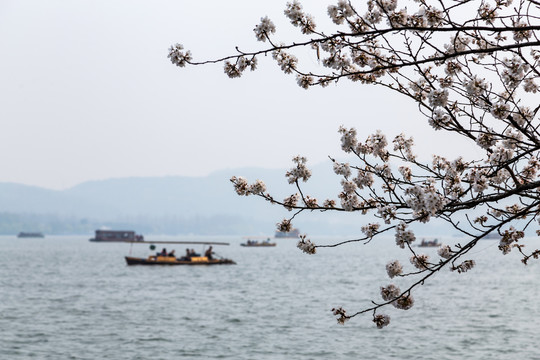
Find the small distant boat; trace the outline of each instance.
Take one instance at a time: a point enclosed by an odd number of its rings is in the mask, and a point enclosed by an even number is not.
[[[248,239],[246,242],[247,243],[242,243],[239,245],[246,247],[271,247],[276,246],[276,242],[272,243],[270,241],[270,239],[264,240],[266,241],[261,241]]]
[[[19,238],[43,238],[45,237],[43,233],[39,232],[19,232],[17,236]]]
[[[438,240],[439,239],[429,240],[422,239],[421,243],[417,246],[420,247],[438,247],[441,245]]]
[[[288,232],[278,231],[276,231],[275,236],[275,238],[298,238],[300,234],[300,231],[297,229],[295,228]]]
[[[114,231],[110,230],[96,230],[94,238],[89,239],[89,241],[96,242],[132,242],[143,241],[144,237],[135,233],[134,231],[126,231],[122,230],[118,231],[118,230]]]

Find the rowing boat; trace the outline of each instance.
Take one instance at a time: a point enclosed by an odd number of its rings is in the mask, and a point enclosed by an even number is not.
[[[213,265],[232,264],[236,264],[233,260],[222,258],[210,259],[205,256],[194,257],[188,258],[179,258],[167,256],[150,256],[146,258],[133,257],[129,256],[125,256],[126,261],[128,265]]]
[[[175,257],[174,252],[168,253],[163,248],[163,252],[157,253],[155,255],[151,255],[145,258],[141,257],[125,256],[125,258],[127,265],[165,265],[169,266],[176,265],[211,265],[236,264],[233,260],[225,258],[215,257],[213,255],[212,246],[211,246],[203,257],[193,252],[182,257]],[[183,241],[146,241],[141,241],[131,242],[131,245],[136,244],[150,244],[150,250],[155,250],[155,244],[188,244],[211,245],[229,245],[228,243],[220,242],[205,242]]]

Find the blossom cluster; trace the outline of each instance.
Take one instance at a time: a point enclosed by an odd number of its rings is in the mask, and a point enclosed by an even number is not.
[[[350,177],[351,175],[351,171],[350,167],[348,163],[336,163],[338,162],[334,163],[333,168],[335,174],[344,176],[345,177]]]
[[[414,144],[414,142],[412,138],[406,138],[404,134],[399,134],[401,135],[396,136],[393,141],[394,145],[394,151],[398,151],[402,152],[405,156],[405,159],[411,161],[415,160],[416,156],[412,153],[412,147]]]
[[[445,259],[449,259],[453,256],[453,252],[450,247],[449,245],[442,245],[438,250],[438,255],[443,258]]]
[[[425,254],[420,254],[418,255],[413,255],[410,259],[411,264],[413,264],[417,269],[424,270],[428,268],[429,264],[429,256]]]
[[[502,61],[503,67],[501,74],[501,78],[506,86],[510,88],[514,88],[518,87],[525,76],[525,74],[529,69],[529,65],[523,62],[523,60],[517,56],[510,59],[506,58]]]
[[[404,249],[406,244],[411,244],[414,240],[415,242],[416,238],[412,230],[407,230],[407,224],[403,222],[401,222],[397,225],[396,230],[395,239],[398,246],[403,249],[403,247]]]
[[[472,168],[468,174],[467,179],[472,185],[472,190],[477,193],[481,193],[489,188],[489,184],[487,175],[487,170],[479,168]]]
[[[256,26],[254,30],[257,40],[264,42],[266,41],[269,35],[274,33],[276,32],[276,28],[273,22],[267,17],[263,17],[260,24]]]
[[[262,194],[266,191],[266,187],[265,183],[261,180],[256,180],[256,182],[250,185],[247,180],[243,177],[238,177],[234,176],[229,180],[233,183],[235,190],[238,195],[248,196],[249,195],[258,195]]]
[[[482,148],[487,150],[491,148],[492,146],[496,144],[496,142],[492,130],[488,130],[479,134],[476,140],[476,144]]]
[[[362,225],[361,231],[369,238],[371,238],[376,234],[380,227],[380,224],[376,223],[370,223],[370,224],[363,226]]]
[[[402,274],[403,272],[403,267],[399,261],[397,260],[393,260],[395,261],[390,262],[386,265],[386,269],[387,273],[390,278],[393,278]]]
[[[436,107],[444,107],[447,105],[448,101],[448,90],[444,89],[434,89],[429,93],[428,98],[431,106]]]
[[[346,211],[353,211],[360,206],[360,202],[356,192],[357,187],[355,182],[353,181],[342,179],[341,183],[343,190],[338,196],[341,200],[341,204],[342,208]]]
[[[309,239],[306,239],[306,235],[302,235],[299,240],[297,244],[297,247],[307,254],[315,254],[316,252],[316,247],[314,243]]]
[[[234,64],[229,61],[224,61],[224,72],[231,78],[236,78],[241,76],[244,71],[248,68],[252,71],[256,70],[257,66],[257,58],[254,56],[249,59],[243,56],[236,59],[238,60]]]
[[[423,186],[415,185],[406,189],[405,194],[409,196],[406,200],[407,205],[413,210],[413,215],[421,221],[426,222],[430,221],[430,216],[434,215],[446,205],[449,200],[442,194],[439,193],[433,183],[434,182],[427,182]]]
[[[184,52],[183,50],[184,48],[182,44],[176,44],[172,46],[171,46],[169,50],[168,58],[170,59],[172,63],[180,67],[183,67],[192,60],[192,56],[190,51],[189,50]]]
[[[266,191],[266,187],[265,183],[261,180],[256,180],[256,182],[248,187],[250,193],[255,194],[261,194],[265,192]]]
[[[305,89],[309,89],[310,86],[313,85],[314,81],[314,79],[312,76],[302,75],[297,75],[297,84],[301,87]]]
[[[377,328],[382,329],[383,327],[388,326],[390,322],[390,318],[388,315],[378,314],[374,316],[373,321],[376,324]]]
[[[451,268],[452,271],[456,271],[459,273],[467,272],[469,270],[473,268],[476,264],[477,263],[473,260],[465,260],[460,264]]]
[[[404,181],[409,182],[412,180],[412,176],[413,174],[411,168],[407,166],[400,166],[398,170],[401,174],[404,180]]]
[[[392,220],[396,218],[397,210],[396,212],[396,207],[393,205],[385,205],[377,204],[377,214],[384,220],[385,224],[390,224]]]
[[[370,150],[370,153],[384,160],[388,159],[388,151],[385,149],[388,144],[386,137],[379,129],[375,134],[370,135],[366,141],[366,144]]]
[[[318,204],[317,199],[308,195],[307,195],[304,200],[305,206],[309,208],[317,208],[318,206]]]
[[[514,155],[514,153],[513,149],[505,147],[501,144],[495,147],[489,157],[489,162],[491,165],[498,166],[503,165],[512,159]]]
[[[341,147],[344,152],[349,153],[356,148],[358,142],[356,136],[357,136],[357,132],[355,128],[352,128],[348,129],[342,126],[340,126],[338,132],[342,134],[341,139]]]
[[[406,294],[401,294],[401,290],[396,286],[391,284],[386,287],[381,287],[381,295],[384,301],[388,301],[395,307],[399,309],[406,310],[410,309],[414,304],[414,299],[411,294],[404,295]]]
[[[306,164],[307,162],[307,158],[299,156],[293,157],[293,161],[297,166],[289,170],[286,174],[289,183],[292,184],[296,182],[301,179],[305,182],[310,178],[312,174],[311,170],[307,168]]]
[[[340,25],[348,18],[353,16],[354,12],[352,8],[348,2],[344,0],[339,0],[337,5],[331,5],[327,7],[327,12],[329,16],[335,24]]]
[[[302,5],[296,0],[291,1],[293,2],[287,3],[287,7],[284,13],[294,26],[300,27],[302,33],[307,34],[314,33],[316,26],[313,18],[310,14],[305,14],[302,10]]]
[[[475,99],[479,99],[487,91],[488,85],[484,79],[479,78],[477,75],[473,75],[473,76],[469,81],[465,83],[465,89],[470,96]]]
[[[516,230],[512,225],[509,229],[504,231],[503,235],[499,243],[499,248],[504,255],[508,254],[511,250],[513,245],[513,243],[517,243],[520,239],[524,237],[524,233],[525,232]]]
[[[336,203],[335,200],[331,199],[326,199],[323,204],[323,207],[326,208],[334,208],[336,207]]]
[[[390,301],[394,300],[401,295],[401,292],[399,288],[393,284],[389,284],[388,286],[380,288],[381,295],[384,301]]]
[[[281,69],[284,73],[289,74],[296,70],[298,62],[298,59],[294,55],[286,53],[285,51],[279,49],[272,52],[272,56],[277,62]]]
[[[281,232],[285,232],[286,233],[291,231],[292,230],[292,226],[291,221],[287,219],[283,219],[281,222],[277,223],[277,230]]]
[[[293,208],[297,206],[298,202],[300,197],[298,193],[295,193],[288,197],[283,200],[283,205],[287,210],[292,211]]]
[[[451,118],[446,112],[439,108],[435,108],[437,109],[434,109],[431,116],[428,120],[429,125],[433,127],[435,130],[439,130],[445,128],[451,127],[452,120]]]
[[[342,325],[349,319],[347,315],[346,314],[346,310],[341,307],[337,307],[339,308],[332,308],[331,312],[332,310],[333,315],[338,316],[337,323]]]
[[[373,185],[374,183],[374,177],[372,172],[367,170],[359,169],[358,170],[357,175],[353,180],[356,185],[359,189],[363,189],[365,187],[369,187]]]
[[[392,303],[396,308],[403,310],[407,310],[411,308],[414,304],[414,299],[411,294],[404,296],[402,296]]]

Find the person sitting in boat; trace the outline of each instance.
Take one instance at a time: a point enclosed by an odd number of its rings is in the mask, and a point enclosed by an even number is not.
[[[167,255],[170,257],[175,257],[175,250],[174,249]]]
[[[213,252],[212,250],[212,246],[210,246],[205,252],[205,257],[206,257],[210,260],[212,260],[212,256]]]
[[[198,253],[196,253],[194,249],[191,249],[190,252],[191,255],[189,256],[194,257],[198,257],[201,255]]]
[[[167,256],[168,254],[166,248],[163,248],[161,252],[157,253],[157,256]]]
[[[188,248],[186,248],[186,254],[179,259],[179,260],[184,261],[190,261],[191,257],[190,249]]]

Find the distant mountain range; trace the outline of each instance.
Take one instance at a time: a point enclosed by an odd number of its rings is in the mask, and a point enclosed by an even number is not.
[[[155,177],[123,178],[86,182],[66,190],[53,190],[11,183],[0,183],[0,234],[13,234],[22,231],[39,231],[58,234],[91,234],[95,229],[103,227],[128,229],[147,234],[254,235],[272,235],[275,230],[275,223],[292,214],[277,205],[272,205],[258,197],[237,196],[229,180],[233,175],[246,177],[250,183],[261,178],[266,184],[270,193],[280,200],[298,191],[285,178],[285,170],[273,170],[254,168],[221,170],[204,177]],[[365,222],[358,214],[330,213],[313,212],[299,217],[294,223],[303,232],[314,234],[337,235],[359,234],[360,228]],[[327,198],[336,198],[340,190],[339,178],[332,171],[331,162],[313,167],[313,178],[305,184],[306,193],[316,197],[321,201]]]

